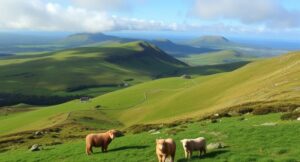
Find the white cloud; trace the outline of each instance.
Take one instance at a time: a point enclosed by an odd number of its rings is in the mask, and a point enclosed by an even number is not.
[[[109,12],[102,10],[90,10],[86,8],[77,6],[75,7],[71,5],[67,6],[63,6],[57,3],[46,2],[39,0],[26,0],[28,1],[20,0],[0,0],[0,29],[26,29],[33,30],[56,31],[75,31],[98,32],[117,30],[178,30],[177,24],[171,24],[159,21],[151,20],[147,20],[131,18],[121,17],[115,16],[108,14]],[[117,0],[113,0],[108,3],[112,3],[111,6],[115,3],[120,2]],[[102,0],[96,2],[101,3],[102,1],[104,5],[104,0]],[[78,0],[78,2],[84,2]]]
[[[245,24],[263,24],[266,26],[274,28],[296,28],[300,26],[300,11],[290,11],[285,8],[280,4],[278,0],[249,0],[251,1],[245,0],[195,0],[195,3],[191,13],[203,19],[214,20],[222,20],[226,19],[231,20],[235,20]]]
[[[130,10],[130,6],[129,5],[126,1],[122,0],[71,0],[72,4],[73,4],[77,7],[89,9],[104,11],[119,10]]]

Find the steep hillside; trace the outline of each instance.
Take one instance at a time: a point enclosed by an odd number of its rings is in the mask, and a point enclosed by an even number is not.
[[[171,57],[156,47],[145,42],[132,42],[110,47],[86,47],[70,49],[41,55],[33,55],[6,57],[0,60],[0,81],[1,93],[17,93],[26,94],[49,95],[63,95],[69,93],[75,95],[77,91],[89,88],[102,88],[104,92],[117,88],[126,81],[129,85],[162,76],[171,74],[179,68],[186,67],[186,64]]]
[[[300,52],[295,52],[279,57],[264,60],[256,61],[232,72],[203,76],[192,79],[174,78],[169,78],[152,81],[109,93],[95,98],[86,103],[81,103],[77,100],[56,106],[53,106],[27,112],[22,114],[10,115],[0,118],[0,128],[5,131],[0,134],[4,134],[21,131],[35,129],[39,129],[70,121],[70,114],[78,113],[77,117],[86,117],[82,113],[86,111],[102,113],[106,119],[120,123],[120,127],[129,126],[133,124],[144,123],[163,122],[207,115],[224,109],[237,107],[238,108],[262,110],[267,111],[277,111],[281,109],[300,107],[300,95],[299,91],[300,85],[299,79],[300,67]],[[100,122],[97,126],[101,126]],[[95,119],[91,119],[90,122]]]
[[[232,72],[200,77],[187,81],[178,78],[159,80],[147,83],[130,88],[108,94],[95,99],[94,102],[108,108],[118,110],[116,111],[105,111],[109,115],[116,117],[122,122],[128,124],[158,121],[171,120],[195,116],[199,116],[204,114],[229,107],[247,103],[258,103],[257,107],[264,107],[263,104],[268,103],[270,107],[284,107],[285,104],[293,104],[300,105],[299,94],[300,83],[298,78],[300,70],[300,53],[291,53],[280,57],[254,62]],[[112,102],[111,98],[120,98],[126,96],[124,100],[120,100]],[[134,118],[129,117],[134,115],[138,117]],[[174,86],[176,82],[181,84]],[[132,96],[126,94],[136,94]],[[132,101],[131,105],[128,101]]]

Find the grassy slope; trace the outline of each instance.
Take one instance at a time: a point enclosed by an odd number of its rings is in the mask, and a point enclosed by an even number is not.
[[[149,82],[103,95],[98,97],[87,103],[81,103],[74,101],[59,105],[28,112],[11,117],[4,118],[0,120],[0,127],[2,131],[0,134],[6,134],[23,130],[38,129],[50,126],[67,120],[68,112],[72,112],[78,110],[95,110],[96,105],[100,106],[100,111],[106,115],[106,117],[114,121],[120,122],[126,126],[137,123],[143,123],[169,121],[184,118],[202,115],[223,108],[248,102],[267,101],[272,101],[276,100],[283,103],[288,102],[294,102],[299,103],[299,91],[300,83],[298,79],[300,68],[300,54],[299,53],[292,53],[279,57],[265,60],[257,61],[237,70],[231,72],[199,77],[194,79],[188,80],[180,78],[170,78],[157,80]],[[58,118],[53,121],[47,119]]]
[[[216,150],[209,150],[207,154],[201,159],[196,157],[197,153],[195,152],[191,162],[227,161],[236,162],[247,161],[296,162],[300,157],[299,155],[300,145],[298,138],[298,133],[300,130],[300,125],[298,121],[280,121],[279,114],[272,114],[263,116],[253,116],[249,115],[245,116],[245,120],[239,120],[240,117],[224,118],[218,123],[213,124],[207,121],[185,124],[177,127],[160,130],[161,133],[154,135],[147,132],[133,135],[127,135],[123,137],[115,139],[109,147],[109,153],[100,153],[100,149],[94,149],[95,154],[88,156],[85,155],[85,144],[83,139],[65,143],[61,145],[49,146],[43,146],[44,150],[37,152],[29,152],[26,147],[16,146],[16,150],[0,153],[0,159],[7,161],[105,161],[109,162],[116,161],[116,157],[120,161],[128,161],[132,162],[141,161],[156,161],[155,148],[155,139],[160,138],[173,137],[176,141],[177,146],[175,159],[179,162],[185,161],[182,146],[179,140],[185,138],[193,138],[201,136],[205,137],[209,143],[218,142],[224,142],[228,147]],[[261,124],[272,122],[277,123],[277,126],[262,126]],[[178,133],[171,135],[167,133],[171,130]]]
[[[180,57],[179,59],[193,66],[202,65],[212,65],[230,63],[235,62],[248,61],[252,61],[256,59],[257,59],[257,57],[249,55],[242,54],[236,51],[232,50],[223,50],[221,51],[216,52],[212,52],[205,54],[199,54],[189,55],[185,57]]]
[[[292,53],[287,55],[271,59],[259,61],[249,64],[242,68],[229,73],[225,73],[201,77],[188,81],[185,88],[178,87],[170,89],[163,87],[155,86],[156,81],[137,86],[131,89],[125,89],[121,91],[108,94],[99,98],[95,98],[95,102],[112,109],[116,109],[116,111],[106,111],[108,114],[118,118],[122,122],[128,124],[149,122],[165,120],[174,120],[180,118],[184,118],[204,114],[219,109],[248,102],[269,101],[278,100],[284,102],[288,100],[299,103],[299,91],[300,83],[298,79],[300,68],[300,53]],[[148,93],[146,102],[122,111],[117,110],[123,106],[122,100],[115,102],[109,102],[111,98],[117,98],[123,96],[128,96],[127,100],[137,102],[144,96],[144,93]],[[165,85],[173,85],[175,81],[171,80],[163,80]],[[182,80],[180,77],[176,79]],[[131,96],[130,94],[136,94]]]
[[[135,79],[132,84],[150,79],[157,75],[171,71],[184,66],[182,63],[170,57],[158,49],[146,43],[140,42],[130,42],[132,43],[121,44],[109,47],[86,47],[67,50],[41,55],[19,56],[4,58],[0,60],[0,84],[1,92],[6,92],[25,93],[38,94],[65,93],[68,88],[72,88],[80,86],[100,85],[120,84],[125,80],[131,78]]]

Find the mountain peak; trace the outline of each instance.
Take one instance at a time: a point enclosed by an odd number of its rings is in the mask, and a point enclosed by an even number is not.
[[[204,35],[206,36],[202,36],[198,38],[192,40],[188,43],[194,46],[203,47],[211,47],[223,45],[229,45],[233,43],[230,40],[223,36],[213,35]]]
[[[227,38],[223,36],[213,35],[204,35],[206,36],[202,36],[201,35],[200,40],[210,42],[217,42],[215,41],[222,42],[230,42],[228,38],[227,40]]]

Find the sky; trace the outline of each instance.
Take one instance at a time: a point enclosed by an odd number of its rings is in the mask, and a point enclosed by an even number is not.
[[[200,34],[230,35],[240,37],[273,37],[285,39],[298,39],[300,35],[300,0],[192,0],[0,0],[0,31],[36,31],[75,32],[135,32],[181,34],[191,35]]]

